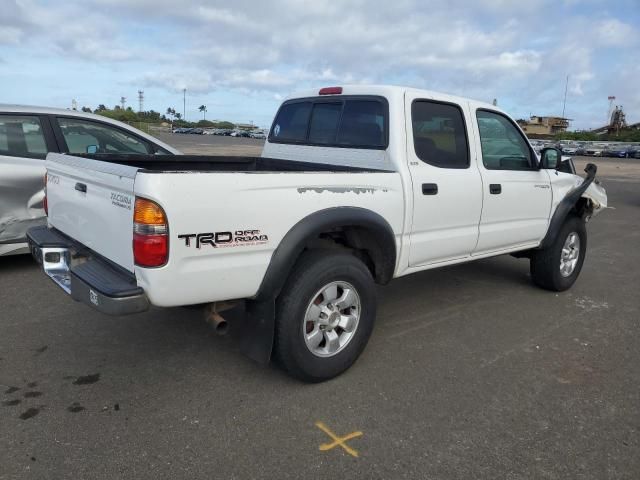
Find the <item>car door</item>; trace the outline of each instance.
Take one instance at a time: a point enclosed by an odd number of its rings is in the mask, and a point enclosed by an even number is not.
[[[43,180],[45,172],[44,160],[48,151],[57,151],[57,147],[46,116],[26,113],[0,113],[0,255],[12,250],[11,245],[25,242],[26,229],[46,222],[43,208],[44,188]]]
[[[496,251],[536,246],[544,236],[548,226],[552,196],[549,176],[546,170],[538,170],[538,160],[525,136],[509,117],[500,112],[478,107],[475,111],[478,151],[482,160],[479,165],[483,183],[483,204],[478,243],[474,253],[478,255]]]
[[[476,244],[482,205],[482,185],[477,165],[471,154],[472,147],[468,136],[470,120],[467,106],[451,102],[437,101],[407,93],[405,108],[407,115],[407,156],[413,187],[413,210],[409,262],[412,267],[453,260],[470,256]]]

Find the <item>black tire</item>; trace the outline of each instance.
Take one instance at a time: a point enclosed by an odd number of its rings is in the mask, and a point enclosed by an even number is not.
[[[585,224],[582,219],[574,215],[569,215],[566,220],[551,246],[542,250],[535,252],[530,261],[530,270],[533,281],[539,286],[545,289],[553,291],[563,291],[569,289],[575,282],[580,273],[586,255],[587,237]],[[577,233],[580,240],[579,253],[578,260],[572,273],[566,277],[561,274],[560,266],[562,250],[565,242],[571,233]]]
[[[353,255],[332,250],[315,250],[303,254],[292,271],[276,302],[275,356],[282,367],[291,375],[306,382],[320,382],[333,378],[348,369],[356,360],[365,348],[373,328],[377,305],[375,283],[369,270],[364,263]],[[329,357],[317,357],[307,346],[304,338],[305,324],[304,320],[307,309],[318,291],[330,282],[348,282],[357,292],[360,302],[360,316],[352,337],[341,350]]]

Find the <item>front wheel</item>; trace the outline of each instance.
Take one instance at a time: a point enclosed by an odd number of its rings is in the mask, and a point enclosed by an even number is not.
[[[336,253],[325,250],[318,250],[304,254],[296,265],[277,300],[275,349],[277,358],[286,371],[303,381],[316,382],[323,381],[337,376],[352,365],[364,349],[372,331],[376,313],[376,296],[375,283],[369,270],[363,262],[349,253]]]
[[[571,287],[575,282],[581,270],[585,258],[587,242],[587,235],[584,221],[576,216],[569,216],[552,244],[548,247],[535,253],[531,258],[530,269],[533,281],[543,288],[554,291],[564,291]]]

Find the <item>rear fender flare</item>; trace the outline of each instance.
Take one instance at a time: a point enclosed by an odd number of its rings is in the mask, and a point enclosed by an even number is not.
[[[369,210],[355,207],[337,207],[316,212],[306,217],[293,226],[284,237],[273,254],[268,268],[257,294],[246,302],[246,321],[241,343],[241,351],[250,358],[261,363],[266,363],[270,360],[274,341],[276,308],[275,301],[283,287],[292,269],[306,245],[321,233],[340,227],[357,227],[350,241],[356,244],[356,248],[363,248],[368,251],[374,264],[375,278],[378,283],[387,283],[393,277],[396,261],[396,252],[395,237],[392,229],[386,220],[378,214]]]
[[[395,236],[389,223],[381,216],[373,211],[357,207],[335,207],[316,212],[302,219],[289,230],[280,243],[272,256],[269,266],[254,300],[264,300],[278,296],[292,268],[308,242],[316,238],[323,232],[342,227],[357,227],[360,231],[371,232],[370,236],[365,239],[360,235],[356,235],[367,244],[362,247],[370,253],[375,267],[375,278],[378,283],[384,284],[391,280],[395,269],[396,261],[396,251]]]

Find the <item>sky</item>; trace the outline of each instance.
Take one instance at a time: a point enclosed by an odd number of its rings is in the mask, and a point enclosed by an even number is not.
[[[115,106],[124,95],[128,106],[138,110],[137,90],[144,90],[144,108],[165,112],[168,106],[183,111],[183,91],[186,87],[186,119],[195,121],[203,117],[197,107],[207,105],[207,118],[269,125],[283,97],[294,91],[315,87],[363,83],[407,85],[491,102],[495,97],[502,108],[518,119],[535,115],[562,115],[567,74],[566,116],[573,119],[571,129],[596,128],[606,123],[610,95],[614,95],[631,123],[640,122],[640,0],[333,0],[329,1],[267,0],[204,1],[186,0],[0,0],[0,102],[70,108],[73,98],[80,107]]]

